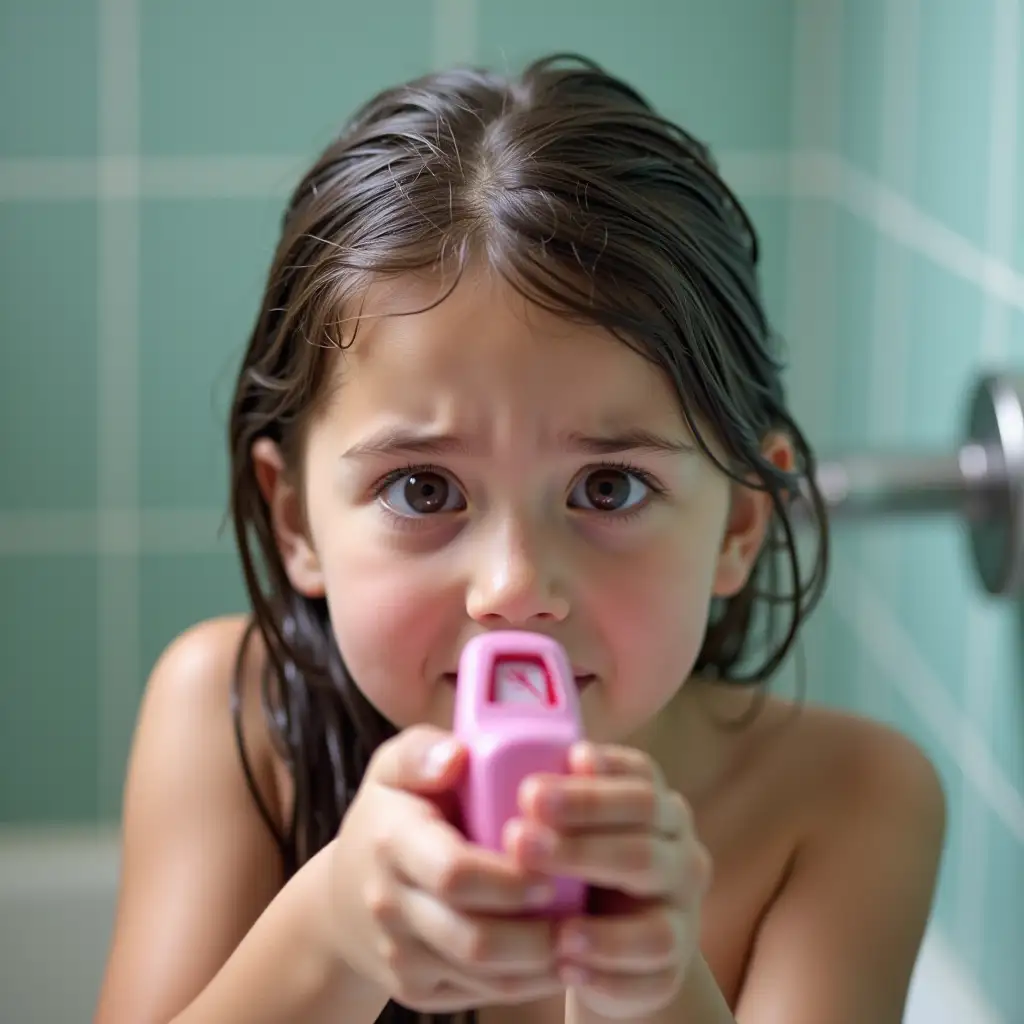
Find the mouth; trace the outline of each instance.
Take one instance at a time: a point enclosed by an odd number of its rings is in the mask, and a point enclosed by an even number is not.
[[[582,672],[574,673],[574,681],[578,692],[581,692],[598,679],[595,673]],[[457,674],[453,672],[448,672],[443,674],[442,679],[448,684],[454,686],[457,684]]]

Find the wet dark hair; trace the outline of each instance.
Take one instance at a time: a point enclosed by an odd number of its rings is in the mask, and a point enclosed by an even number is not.
[[[235,687],[236,730],[251,788],[292,872],[334,837],[376,748],[396,730],[362,695],[334,642],[325,600],[303,597],[289,585],[251,459],[252,443],[266,436],[280,445],[286,461],[297,467],[304,426],[323,395],[329,360],[351,340],[351,318],[370,280],[416,270],[451,268],[455,279],[471,261],[484,261],[530,300],[569,318],[606,328],[663,371],[678,393],[682,415],[706,452],[729,476],[770,493],[774,508],[771,529],[748,585],[713,609],[694,671],[743,686],[767,680],[785,659],[825,582],[829,535],[810,448],[786,408],[778,341],[768,322],[759,292],[757,233],[741,205],[719,176],[709,150],[689,133],[660,117],[637,91],[582,57],[558,55],[536,61],[515,79],[473,69],[433,74],[387,90],[358,110],[291,195],[260,309],[238,377],[230,416],[231,510],[253,617],[267,653],[262,695],[273,738],[294,776],[294,808],[288,832],[280,835],[252,779],[238,712],[241,671]],[[791,501],[798,492],[808,496],[820,541],[807,571],[799,558]],[[763,441],[775,431],[788,435],[796,453],[796,471],[785,474],[762,456]],[[391,1003],[381,1020],[416,1020],[410,1011]],[[726,455],[717,459],[701,436],[703,423]]]

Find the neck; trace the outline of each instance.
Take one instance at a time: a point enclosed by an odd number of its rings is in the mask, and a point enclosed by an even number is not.
[[[661,769],[667,785],[681,794],[693,806],[705,800],[721,781],[734,762],[740,744],[752,730],[735,726],[755,707],[756,693],[752,688],[729,687],[695,677],[685,684],[659,714],[631,735],[625,743],[647,753]]]

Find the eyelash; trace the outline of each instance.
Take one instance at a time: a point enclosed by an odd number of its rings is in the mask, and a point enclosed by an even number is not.
[[[651,494],[648,500],[634,507],[622,512],[605,513],[601,516],[604,521],[620,525],[629,522],[646,511],[652,498],[659,498],[665,495],[667,489],[656,481],[648,472],[625,460],[614,460],[600,463],[587,467],[587,472],[593,472],[605,469],[611,469],[620,471],[636,478],[648,488]]]
[[[432,516],[410,517],[399,515],[378,499],[396,481],[413,474],[430,472],[445,476],[451,476],[444,468],[431,464],[409,464],[389,472],[373,486],[372,495],[393,525],[401,529],[420,529]],[[632,475],[647,487],[654,497],[665,496],[666,488],[655,480],[650,473],[625,460],[600,462],[586,468],[590,473],[608,468]],[[627,522],[644,512],[648,506],[646,502],[624,512],[603,514],[603,519],[619,524]]]
[[[409,530],[414,530],[423,528],[431,517],[427,516],[419,517],[411,517],[403,516],[395,512],[380,500],[383,493],[396,481],[413,474],[430,472],[447,477],[452,475],[439,466],[431,464],[409,464],[389,472],[375,484],[372,490],[372,495],[379,505],[381,510],[393,526],[398,529]]]

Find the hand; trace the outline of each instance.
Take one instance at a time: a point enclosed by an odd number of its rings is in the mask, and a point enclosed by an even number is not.
[[[668,790],[656,765],[642,752],[624,747],[597,747],[581,744],[571,752],[571,774],[564,776],[534,776],[524,782],[520,795],[522,817],[508,824],[505,846],[524,870],[579,877],[595,888],[588,915],[560,924],[556,949],[563,979],[585,1006],[602,1016],[633,1020],[656,1012],[672,1002],[699,947],[699,905],[711,879],[710,855],[694,836],[689,808],[680,795]]]
[[[449,735],[429,727],[409,728],[381,746],[373,758],[362,785],[343,822],[332,848],[334,937],[343,960],[356,971],[375,982],[395,1001],[420,1012],[453,1012],[489,1004],[525,1002],[563,991],[555,957],[552,925],[542,920],[517,920],[513,917],[551,898],[551,880],[516,865],[509,856],[484,850],[470,843],[445,819],[440,807],[452,794],[466,763],[466,753]]]

